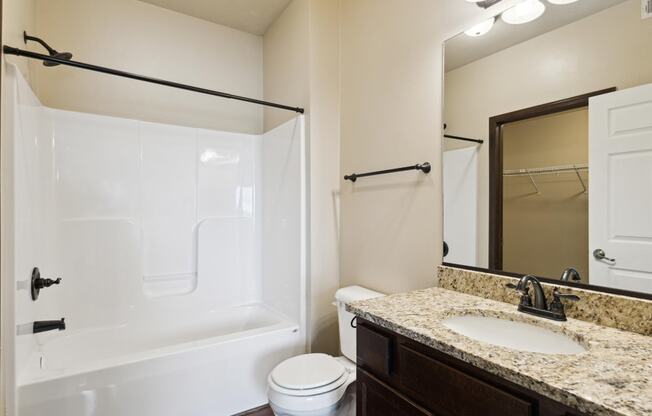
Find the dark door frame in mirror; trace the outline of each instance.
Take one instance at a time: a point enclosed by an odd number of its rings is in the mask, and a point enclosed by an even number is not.
[[[502,125],[509,123],[584,107],[588,106],[590,98],[596,96],[617,91],[616,87],[604,89],[552,102],[492,117],[489,120],[489,263],[489,269],[495,271],[502,271],[503,255],[503,151]]]

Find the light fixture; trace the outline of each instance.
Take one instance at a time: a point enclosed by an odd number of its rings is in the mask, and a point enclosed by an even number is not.
[[[476,4],[479,8],[480,7],[484,9],[487,9],[498,3],[503,0],[466,0],[467,2]]]
[[[474,37],[478,37],[484,35],[489,32],[492,28],[495,22],[495,18],[493,17],[476,25],[470,28],[464,32],[467,36]]]
[[[573,3],[579,1],[577,0],[548,0],[549,3],[556,5],[565,5]]]
[[[527,23],[537,19],[545,12],[546,6],[538,0],[524,0],[502,13],[501,17],[504,22],[510,24],[514,24],[514,25]]]

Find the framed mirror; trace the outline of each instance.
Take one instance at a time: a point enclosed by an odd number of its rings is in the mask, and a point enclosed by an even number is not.
[[[652,19],[647,17],[640,0],[527,0],[445,42],[443,171],[444,193],[444,263],[450,265],[509,275],[532,274],[551,282],[580,286],[652,299],[652,46]]]

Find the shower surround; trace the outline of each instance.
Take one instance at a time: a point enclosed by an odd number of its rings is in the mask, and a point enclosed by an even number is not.
[[[20,416],[58,414],[70,416],[173,415],[229,415],[266,403],[266,375],[280,360],[304,352],[306,296],[305,227],[305,154],[303,118],[298,117],[263,135],[230,133],[63,111],[42,107],[14,67],[8,66],[6,102],[10,106],[5,130],[13,140],[5,152],[9,164],[5,164],[3,220],[3,240],[14,244],[3,267],[3,301],[9,301],[10,316],[5,316],[6,335],[15,341],[7,353],[18,396],[7,398],[9,410]],[[61,285],[43,289],[37,302],[30,300],[29,281],[34,266],[46,277],[62,277]],[[29,334],[31,321],[66,318],[66,331]]]

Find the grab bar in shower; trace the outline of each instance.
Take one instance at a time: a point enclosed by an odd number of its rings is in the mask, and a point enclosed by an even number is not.
[[[431,166],[429,162],[425,162],[422,164],[418,164],[410,166],[396,168],[377,171],[362,173],[355,173],[348,175],[344,176],[344,180],[349,180],[352,182],[356,182],[357,178],[386,174],[406,171],[417,170],[421,171],[427,175],[431,170]]]

